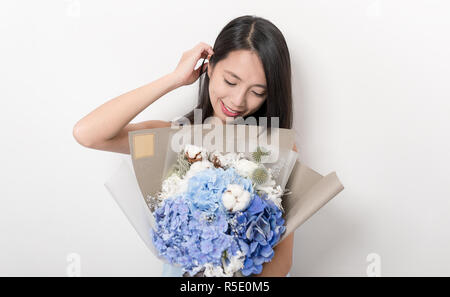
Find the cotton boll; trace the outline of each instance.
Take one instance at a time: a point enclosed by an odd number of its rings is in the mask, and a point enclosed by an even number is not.
[[[224,206],[227,210],[232,210],[234,207],[236,203],[235,196],[230,192],[225,192],[222,196],[222,202]]]
[[[187,144],[184,149],[184,151],[191,163],[193,163],[197,162],[201,160],[207,160],[207,154],[206,150],[201,147],[189,144]]]
[[[214,158],[218,158],[217,159],[220,163],[221,167],[227,167],[225,168],[232,167],[236,167],[235,163],[244,157],[244,154],[231,152],[224,154],[216,150],[210,154],[210,161],[213,161]]]
[[[188,143],[185,147],[185,153],[187,153],[188,157],[193,158],[195,158],[196,155],[201,152],[201,148],[200,147],[189,144]]]
[[[229,190],[233,195],[233,196],[237,197],[236,196],[240,195],[243,189],[240,185],[234,184],[230,184],[229,186],[228,184],[227,190]]]
[[[184,178],[185,179],[187,180],[201,171],[214,167],[213,163],[207,160],[201,160],[203,161],[196,162],[191,165],[190,168],[186,174]]]
[[[242,192],[238,197],[237,195],[237,200],[236,204],[233,209],[235,211],[242,211],[246,209],[250,202],[250,193],[247,191],[242,191]]]
[[[250,202],[250,194],[248,191],[244,190],[242,186],[235,184],[229,184],[226,191],[222,194],[222,200],[224,207],[228,210],[232,212],[241,211],[245,210],[248,206]]]

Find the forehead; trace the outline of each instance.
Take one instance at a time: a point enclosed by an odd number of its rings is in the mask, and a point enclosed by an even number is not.
[[[230,75],[227,71],[230,71],[237,75],[244,82],[251,84],[262,84],[266,85],[266,79],[264,69],[261,61],[258,55],[254,52],[247,50],[239,50],[230,52],[227,57],[219,62],[217,66],[223,74]]]

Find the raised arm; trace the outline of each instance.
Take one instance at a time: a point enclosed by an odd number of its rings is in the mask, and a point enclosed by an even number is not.
[[[130,121],[146,108],[158,99],[167,93],[181,86],[191,84],[197,80],[200,73],[200,67],[194,69],[198,61],[202,58],[206,58],[212,55],[212,47],[204,43],[200,43],[193,48],[183,53],[183,55],[174,71],[152,82],[114,98],[103,104],[85,116],[75,124],[73,131],[73,135],[77,142],[86,147],[91,148],[116,152],[129,154],[128,136],[128,132],[133,130],[160,127],[170,125],[170,122],[160,121],[148,121],[134,124],[130,124]],[[208,63],[206,63],[203,70],[205,69]]]
[[[142,111],[158,99],[165,94],[178,87],[173,73],[164,76],[150,83],[128,92],[108,101],[95,109],[77,122],[73,129],[73,135],[77,142],[86,147],[90,148],[114,151],[128,153],[126,148],[128,140],[128,131],[130,131],[137,126],[129,123],[135,117]],[[149,121],[144,124],[139,124],[137,127],[145,128],[154,124],[154,121]]]

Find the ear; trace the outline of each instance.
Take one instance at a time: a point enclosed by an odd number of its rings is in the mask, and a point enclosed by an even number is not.
[[[212,68],[209,62],[207,65],[207,72],[208,78],[211,78],[212,71],[211,68]]]

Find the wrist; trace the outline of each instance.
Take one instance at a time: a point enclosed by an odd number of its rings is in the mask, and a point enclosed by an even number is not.
[[[167,75],[167,76],[171,82],[172,83],[172,87],[175,89],[180,87],[183,86],[183,85],[180,78],[177,74],[176,72],[172,72]]]

